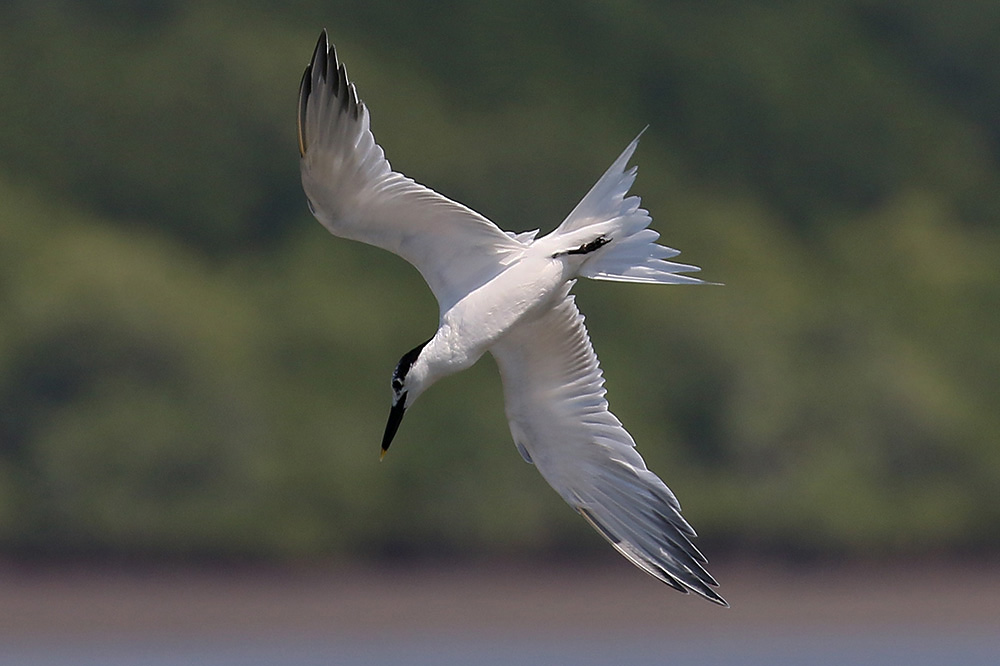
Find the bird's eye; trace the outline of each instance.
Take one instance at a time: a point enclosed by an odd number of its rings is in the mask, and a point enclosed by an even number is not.
[[[391,386],[394,391],[398,392],[402,390],[402,380],[397,377],[393,377],[391,381]]]

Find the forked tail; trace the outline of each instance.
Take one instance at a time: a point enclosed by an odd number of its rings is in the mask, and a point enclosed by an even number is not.
[[[627,195],[636,177],[637,168],[626,166],[640,141],[638,135],[628,146],[555,231],[548,235],[544,240],[564,249],[560,253],[587,255],[577,272],[580,276],[595,279],[629,282],[672,284],[692,284],[705,282],[682,273],[700,271],[698,267],[666,260],[678,255],[679,251],[656,243],[659,234],[648,227],[652,220],[647,211],[640,207],[640,197]]]

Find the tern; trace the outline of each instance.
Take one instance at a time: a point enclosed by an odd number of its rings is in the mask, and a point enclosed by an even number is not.
[[[534,465],[555,491],[620,553],[640,569],[685,594],[692,591],[719,605],[729,606],[712,588],[719,585],[703,566],[708,561],[690,540],[697,534],[681,514],[676,496],[645,464],[628,432],[609,409],[602,372],[580,313],[570,292],[577,278],[661,284],[691,284],[703,282],[686,274],[699,268],[667,260],[680,252],[656,243],[660,235],[648,227],[652,220],[637,196],[627,196],[637,172],[627,166],[640,138],[635,138],[561,224],[548,235],[506,232],[482,215],[393,170],[371,132],[369,113],[324,30],[300,82],[297,123],[302,183],[312,214],[334,235],[380,247],[409,261],[425,279],[439,304],[439,326],[433,337],[403,355],[391,376],[392,405],[380,449],[384,457],[407,409],[437,380],[471,366],[488,351],[495,358],[502,380],[506,414],[514,442],[524,460]]]

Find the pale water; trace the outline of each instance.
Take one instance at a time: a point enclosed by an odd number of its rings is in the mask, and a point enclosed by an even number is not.
[[[596,666],[624,664],[661,664],[673,666],[840,666],[844,664],[882,666],[997,666],[1000,662],[1000,636],[977,632],[968,636],[906,633],[861,635],[801,635],[793,637],[754,637],[615,642],[579,641],[412,640],[303,642],[229,643],[147,643],[131,645],[69,644],[58,646],[30,645],[0,646],[0,664],[14,666],[466,666],[490,666],[538,664],[556,666]]]

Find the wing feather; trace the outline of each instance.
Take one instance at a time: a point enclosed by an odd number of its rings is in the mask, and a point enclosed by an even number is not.
[[[652,576],[685,593],[693,591],[722,606],[728,603],[712,589],[718,584],[702,565],[708,561],[689,539],[697,535],[681,514],[676,497],[657,475],[648,470],[628,432],[608,408],[602,373],[581,316],[569,292],[570,283],[556,306],[544,315],[513,328],[491,349],[503,379],[506,410],[513,438],[527,461],[534,463],[550,485],[625,557]]]
[[[416,267],[437,297],[442,314],[463,296],[497,275],[526,245],[515,236],[508,235],[483,216],[393,170],[370,130],[369,114],[324,30],[301,80],[298,104],[298,137],[302,182],[312,213],[332,234],[374,245],[400,255]]]

